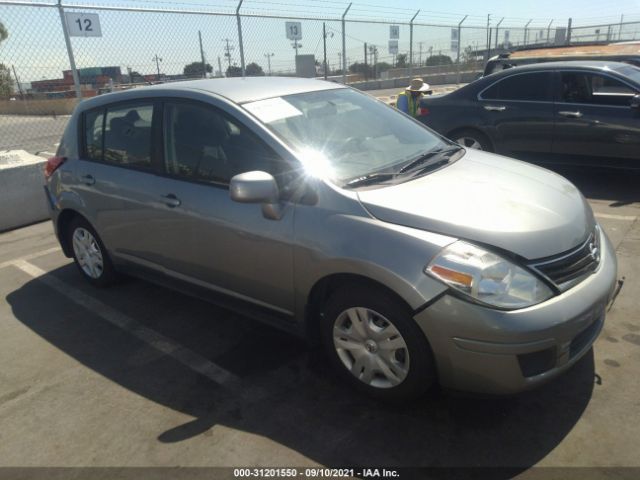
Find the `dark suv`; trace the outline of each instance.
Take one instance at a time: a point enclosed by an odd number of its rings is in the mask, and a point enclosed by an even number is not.
[[[429,97],[421,101],[425,115],[419,117],[423,123],[466,147],[485,150],[539,163],[568,163],[582,165],[640,169],[640,68],[620,62],[550,62],[512,68],[483,78],[447,95]]]

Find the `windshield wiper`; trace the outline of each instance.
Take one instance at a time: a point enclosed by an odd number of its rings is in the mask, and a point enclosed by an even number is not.
[[[448,154],[452,154],[461,150],[463,147],[455,146],[451,146],[449,147],[433,151],[423,154],[412,160],[402,167],[397,173],[402,174],[415,169],[417,167],[422,165],[428,161],[433,159],[437,157],[446,157],[436,163],[439,165],[442,164],[444,160],[449,161],[451,155],[445,156]]]
[[[382,183],[388,180],[391,180],[398,175],[394,173],[373,173],[355,178],[346,182],[343,186],[343,188],[353,188],[353,187],[369,185],[378,183]]]

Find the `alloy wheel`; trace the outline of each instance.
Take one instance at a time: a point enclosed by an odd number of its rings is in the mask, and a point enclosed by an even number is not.
[[[482,146],[480,142],[476,139],[472,137],[468,137],[464,136],[466,137],[461,137],[456,139],[455,142],[461,145],[466,148],[482,150]]]

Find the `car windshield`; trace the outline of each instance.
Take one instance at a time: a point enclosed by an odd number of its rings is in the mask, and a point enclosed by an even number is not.
[[[341,88],[286,96],[247,103],[242,106],[255,115],[286,143],[296,150],[306,170],[313,175],[325,177],[338,184],[343,185],[354,179],[371,176],[378,173],[395,173],[417,157],[449,146],[442,139],[403,114],[366,95],[347,88]]]

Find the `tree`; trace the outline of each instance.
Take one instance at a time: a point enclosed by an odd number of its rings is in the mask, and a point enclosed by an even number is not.
[[[242,75],[242,70],[240,67],[233,65],[235,66],[229,66],[226,72],[226,76],[229,77],[241,77]]]
[[[5,26],[0,22],[0,43],[5,40],[8,36],[8,31],[7,31]]]
[[[407,59],[408,55],[406,53],[402,54],[398,54],[396,58],[396,68],[404,68],[408,67]]]
[[[381,73],[385,71],[390,70],[392,67],[392,65],[386,62],[377,62],[375,66],[375,70],[377,73]]]
[[[355,62],[349,66],[349,72],[352,73],[361,74],[368,78],[372,76],[372,67],[368,64],[360,62]]]
[[[183,71],[184,75],[191,77],[203,77],[203,62],[196,61],[189,64],[184,67]],[[205,68],[207,73],[211,73],[213,71],[213,67],[208,63],[207,63]]]
[[[439,54],[441,55],[433,55],[427,58],[426,63],[427,66],[450,65],[454,62],[452,60],[450,56]]]
[[[13,82],[11,74],[10,69],[3,64],[0,63],[0,97],[10,97],[13,93]],[[8,36],[8,32],[2,23],[0,21],[0,43],[5,40]]]
[[[252,62],[247,65],[245,69],[245,72],[247,76],[264,76],[265,74],[261,66],[254,62]]]

